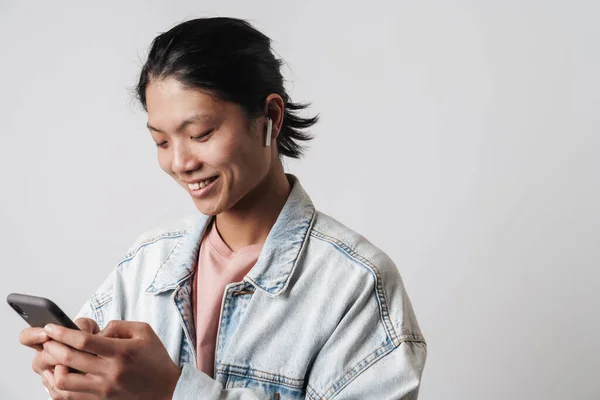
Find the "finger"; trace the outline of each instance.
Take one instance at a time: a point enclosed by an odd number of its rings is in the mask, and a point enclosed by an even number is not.
[[[92,319],[88,318],[79,318],[73,322],[77,325],[82,331],[89,332],[89,333],[96,334],[100,332],[100,329],[96,321]]]
[[[99,394],[100,383],[98,378],[91,374],[70,373],[66,367],[58,365],[54,373],[54,384],[57,389],[64,392],[72,392],[92,394]]]
[[[67,398],[63,394],[59,393],[58,389],[55,388],[54,383],[54,375],[52,371],[47,371],[41,375],[44,386],[48,389],[49,394],[53,400],[58,400]]]
[[[130,339],[139,336],[143,330],[149,327],[147,323],[132,321],[115,320],[111,320],[103,330],[101,331],[99,335],[105,337],[113,338]]]
[[[59,364],[59,363],[55,358],[42,348],[42,351],[38,352],[34,358],[32,364],[32,368],[36,373],[40,374],[46,370],[53,370],[55,366]]]
[[[49,379],[49,374],[40,374],[41,379],[44,386],[48,391],[48,393],[53,400],[55,399],[59,399],[60,398],[53,388],[53,386]]]
[[[24,345],[35,349],[39,351],[43,347],[40,345],[49,340],[47,333],[41,328],[37,328],[31,327],[25,329],[21,331],[19,338],[20,343]]]
[[[99,397],[84,393],[72,392],[61,390],[56,387],[56,382],[54,373],[50,372],[47,376],[45,381],[45,385],[50,393],[52,399],[59,400],[69,399],[72,400],[98,400]]]
[[[61,343],[63,343],[75,349],[95,355],[110,356],[115,355],[115,348],[117,345],[114,341],[114,339],[105,338],[100,335],[95,335],[88,332],[80,331],[63,327],[55,324],[46,325],[45,330],[49,337]]]
[[[44,344],[44,350],[57,360],[58,364],[76,369],[76,370],[87,373],[97,373],[102,371],[106,362],[101,358],[83,351],[72,348],[58,341],[52,340]]]

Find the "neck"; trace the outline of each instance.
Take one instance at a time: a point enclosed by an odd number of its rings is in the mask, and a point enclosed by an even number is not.
[[[275,223],[289,195],[291,188],[280,162],[277,162],[276,168],[272,168],[263,181],[259,184],[232,208],[217,215],[215,223],[219,233],[226,244],[235,252],[244,247],[251,245],[264,243],[272,227]]]

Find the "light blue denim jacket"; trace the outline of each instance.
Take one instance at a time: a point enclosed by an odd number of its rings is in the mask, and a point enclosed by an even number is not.
[[[143,233],[97,291],[85,304],[78,316],[95,319],[102,330],[110,320],[144,321],[150,324],[182,372],[173,396],[174,400],[209,399],[339,399],[416,399],[427,354],[425,343],[396,266],[388,256],[360,235],[316,209],[296,176],[287,174],[293,189],[267,238],[257,262],[242,281],[228,284],[224,292],[217,336],[214,379],[196,368],[196,336],[190,299],[193,275],[203,234],[211,217],[198,213]]]

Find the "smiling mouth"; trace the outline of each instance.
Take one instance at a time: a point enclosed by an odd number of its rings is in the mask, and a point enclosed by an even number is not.
[[[215,176],[200,182],[191,184],[187,184],[188,188],[193,191],[194,190],[202,189],[209,185],[213,182],[219,177]]]

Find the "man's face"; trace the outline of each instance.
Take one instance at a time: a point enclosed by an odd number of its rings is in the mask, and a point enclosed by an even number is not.
[[[199,211],[207,215],[215,215],[233,207],[265,178],[271,166],[271,152],[263,144],[263,129],[264,119],[249,120],[242,108],[236,104],[222,101],[204,92],[186,88],[173,78],[151,82],[146,89],[146,99],[148,115],[148,127],[152,137],[157,145],[158,161],[161,168],[190,193]],[[204,182],[191,187],[187,183],[200,181]]]

